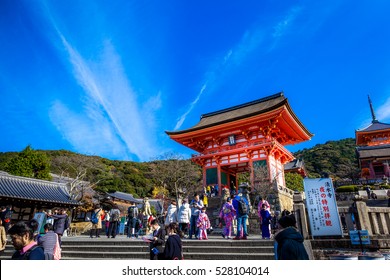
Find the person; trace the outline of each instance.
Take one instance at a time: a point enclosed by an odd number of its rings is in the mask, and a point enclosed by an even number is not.
[[[296,220],[294,214],[284,216],[280,218],[278,222],[282,230],[278,232],[275,237],[275,241],[277,242],[277,247],[276,251],[278,260],[309,260],[309,258],[305,248],[303,244],[304,239],[300,233],[296,228]]]
[[[209,185],[207,185],[206,189],[206,193],[209,198],[211,195],[211,186]]]
[[[188,199],[183,199],[183,203],[182,204],[179,208],[178,214],[179,230],[184,233],[184,237],[188,238],[188,224],[190,223],[191,215],[191,211],[190,207],[188,203]]]
[[[163,249],[163,247],[165,243],[165,239],[166,231],[161,227],[160,226],[157,220],[158,219],[155,219],[151,221],[151,225],[153,230],[153,235],[152,239],[150,243],[150,260],[155,260],[162,259]]]
[[[371,190],[370,186],[366,186],[365,190],[366,190],[367,195],[367,199],[370,199],[371,195]]]
[[[3,220],[3,224],[6,232],[7,235],[8,233],[8,231],[11,225],[13,210],[12,212],[12,207],[11,205],[7,205],[5,209],[3,210],[1,219]]]
[[[58,236],[53,230],[53,225],[50,223],[46,223],[44,226],[44,230],[45,234],[44,235],[39,237],[38,241],[38,245],[42,246],[45,254],[49,254],[50,255],[52,259],[57,259],[58,261],[61,257],[60,255],[55,257],[55,250],[61,250],[55,246],[59,246],[58,237]]]
[[[94,223],[91,218],[92,226],[90,232],[90,238],[93,238],[93,234],[95,231],[95,236],[96,238],[100,238],[100,232],[102,228],[102,219],[104,215],[104,211],[100,206],[99,204],[97,205],[96,205],[92,215],[96,217],[97,221],[98,222]]]
[[[236,219],[237,221],[237,228],[236,235],[233,240],[237,240],[242,239],[246,240],[248,235],[247,230],[247,224],[249,209],[249,202],[241,192],[233,199],[233,205],[236,211],[237,215]],[[241,230],[242,232],[242,238],[241,235]]]
[[[43,248],[36,243],[33,238],[33,230],[28,223],[21,221],[15,224],[10,228],[8,232],[11,238],[12,243],[15,249],[16,250],[12,256],[12,260],[45,260],[45,256]]]
[[[208,198],[206,194],[204,193],[203,192],[200,198],[202,201],[205,207],[206,206],[207,208],[208,202]]]
[[[127,238],[135,238],[136,234],[136,228],[137,218],[139,214],[138,208],[137,207],[134,202],[130,202],[130,207],[128,207],[127,213],[127,224],[128,228],[127,233]]]
[[[222,207],[220,211],[219,216],[221,220],[220,225],[221,228],[222,226],[222,219],[224,220],[225,226],[222,232],[222,237],[225,238],[229,239],[232,237],[233,231],[233,220],[235,219],[236,215],[236,211],[232,204],[232,199],[228,196],[227,200]]]
[[[208,238],[207,233],[207,229],[209,229],[211,225],[207,214],[206,211],[206,207],[202,207],[201,211],[198,216],[197,223],[197,227],[199,228],[199,232],[198,239],[200,240],[204,239],[207,240]]]
[[[54,214],[50,215],[54,220],[53,229],[54,231],[58,236],[60,246],[62,246],[62,240],[61,240],[65,230],[67,229],[67,222],[68,216],[66,212],[66,209],[60,209],[58,213],[59,214]]]
[[[176,201],[174,200],[172,200],[171,203],[168,208],[167,211],[164,224],[166,228],[170,223],[176,222],[174,223],[177,223],[178,222],[177,213]]]
[[[5,229],[3,225],[3,223],[1,219],[0,220],[0,254],[2,254],[5,249],[7,241],[7,239]]]
[[[388,202],[388,207],[390,207],[390,189],[387,190]]]
[[[167,226],[167,230],[168,238],[165,244],[163,255],[165,260],[179,260],[183,259],[182,242],[179,228],[177,223],[171,223]]]
[[[108,238],[109,236],[109,232],[110,218],[109,211],[107,210],[105,210],[104,223],[105,229],[105,233]]]
[[[51,208],[50,210],[49,208],[46,213],[46,223],[49,223],[53,225],[54,223],[54,219],[52,216],[51,218],[52,212]]]
[[[262,208],[260,212],[261,221],[261,225],[262,239],[269,239],[270,237],[270,230],[271,218],[272,218],[267,206],[264,202],[262,205]]]
[[[222,206],[225,203],[230,196],[231,195],[228,187],[226,186],[225,185],[222,189],[221,204]]]
[[[111,235],[111,238],[115,238],[117,234],[118,227],[120,219],[120,211],[118,205],[115,204],[109,213],[110,219],[110,223],[109,228],[108,239]]]
[[[219,187],[217,183],[214,187],[214,190],[215,196],[218,196],[219,192]]]
[[[280,211],[276,210],[272,216],[271,223],[271,233],[274,235],[276,232],[278,228],[278,222],[280,214]]]
[[[191,214],[190,224],[190,228],[189,239],[192,239],[192,236],[195,235],[195,238],[198,238],[199,234],[197,226],[197,221],[200,211],[203,207],[204,206],[202,201],[200,199],[198,194],[195,194],[193,199],[190,204]]]
[[[258,215],[260,218],[260,213],[263,208],[262,207],[263,204],[265,204],[268,211],[272,210],[270,209],[270,205],[269,202],[262,197],[260,195],[259,199],[258,208]]]

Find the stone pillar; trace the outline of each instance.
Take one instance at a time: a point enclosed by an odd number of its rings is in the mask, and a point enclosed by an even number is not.
[[[309,235],[305,206],[303,201],[303,197],[302,193],[294,193],[293,198],[293,210],[296,214],[297,221],[297,225],[298,229],[301,233],[304,238],[304,239],[308,239]]]
[[[356,200],[358,201],[354,202],[356,203],[356,207],[358,214],[358,226],[357,224],[358,230],[362,230],[363,229],[368,230],[369,235],[371,236],[372,234],[371,225],[368,212],[368,208],[365,202]]]

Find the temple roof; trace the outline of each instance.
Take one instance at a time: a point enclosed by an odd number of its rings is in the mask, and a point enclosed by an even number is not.
[[[277,109],[283,106],[286,106],[293,118],[309,137],[313,136],[303,125],[295,115],[288,104],[287,98],[283,96],[285,95],[281,92],[270,96],[246,103],[221,110],[201,115],[200,122],[192,127],[184,130],[174,131],[165,131],[169,135],[177,135],[199,130],[210,127],[239,120],[258,115]]]
[[[383,145],[379,146],[371,146],[357,147],[356,150],[358,154],[359,159],[373,158],[377,158],[390,157],[390,145]]]
[[[373,121],[369,126],[363,129],[357,130],[356,129],[356,133],[363,132],[371,132],[385,130],[390,130],[390,124],[383,123],[378,121]]]
[[[35,179],[10,175],[2,172],[0,175],[0,197],[7,198],[20,199],[53,203],[59,204],[74,205],[80,205],[79,201],[71,200],[67,187],[65,184],[51,182],[49,181]]]
[[[114,198],[130,202],[138,203],[142,203],[143,201],[142,199],[138,199],[134,198],[132,194],[130,194],[117,191],[113,193],[109,193],[107,194]]]
[[[109,193],[107,194],[113,198],[121,200],[138,204],[143,204],[143,199],[140,199],[134,198],[132,194],[116,191],[113,193]],[[150,205],[154,207],[157,212],[159,214],[163,212],[163,204],[161,200],[157,199],[148,199]]]
[[[284,170],[293,170],[295,169],[304,168],[304,164],[303,160],[299,159],[294,159],[294,160],[289,162],[284,165]]]

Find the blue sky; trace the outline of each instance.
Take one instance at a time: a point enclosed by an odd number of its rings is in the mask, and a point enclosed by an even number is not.
[[[370,94],[379,121],[390,123],[390,23],[388,19],[389,1],[282,1],[278,0],[226,1],[132,1],[74,1],[0,0],[0,92],[1,96],[0,125],[0,152],[20,151],[29,144],[35,149],[62,149],[119,160],[148,161],[170,151],[189,157],[192,151],[169,139],[164,131],[190,128],[197,123],[202,114],[254,100],[283,91],[296,115],[314,136],[310,141],[286,148],[293,152],[332,140],[354,137],[355,130],[366,127],[372,120],[366,95]]]

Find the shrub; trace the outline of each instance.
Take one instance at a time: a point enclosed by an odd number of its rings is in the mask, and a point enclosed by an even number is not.
[[[358,186],[354,185],[347,185],[345,186],[341,186],[337,188],[336,187],[336,191],[337,193],[352,192],[357,192],[358,190]]]

